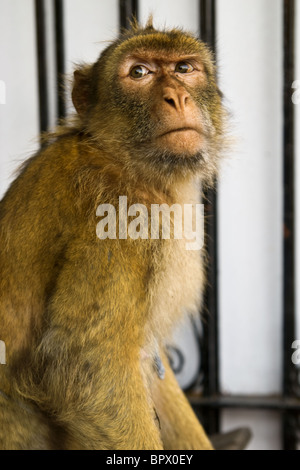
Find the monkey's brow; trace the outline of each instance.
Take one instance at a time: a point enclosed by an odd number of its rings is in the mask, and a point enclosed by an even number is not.
[[[190,60],[202,63],[202,59],[200,54],[190,54],[175,52],[177,53],[171,53],[163,51],[134,51],[126,56],[123,61],[132,60],[141,60],[154,61],[154,62],[158,61],[162,61],[166,63],[172,63],[182,61],[186,61]]]

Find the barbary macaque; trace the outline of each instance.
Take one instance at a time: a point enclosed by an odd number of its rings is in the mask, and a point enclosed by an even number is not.
[[[116,450],[161,449],[176,450],[213,449],[211,444],[172,372],[165,350],[174,328],[187,312],[193,315],[199,312],[204,280],[202,250],[187,249],[185,236],[175,238],[171,212],[171,237],[150,237],[150,208],[152,204],[183,207],[188,204],[195,208],[200,200],[200,188],[212,184],[216,175],[224,141],[225,113],[216,80],[216,71],[212,54],[206,45],[190,34],[177,29],[157,31],[150,20],[144,28],[134,24],[102,52],[96,63],[79,67],[74,73],[72,98],[77,113],[47,138],[41,150],[22,165],[19,175],[11,185],[0,204],[0,340],[5,343],[6,359],[0,366],[0,449],[87,449]],[[118,208],[120,196],[126,197],[127,207],[138,204],[149,209],[149,237],[127,237],[132,216],[125,226]],[[116,237],[97,233],[105,204],[115,207]]]

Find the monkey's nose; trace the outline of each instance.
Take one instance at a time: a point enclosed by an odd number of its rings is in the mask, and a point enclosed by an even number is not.
[[[177,90],[179,89],[170,88],[166,88],[164,91],[163,97],[164,101],[179,112],[184,110],[188,100],[188,93],[184,89]]]

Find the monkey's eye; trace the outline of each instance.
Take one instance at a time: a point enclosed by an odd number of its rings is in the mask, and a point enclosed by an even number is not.
[[[134,66],[130,71],[130,75],[132,78],[139,79],[144,77],[145,76],[150,72],[149,69],[142,65],[136,65],[138,66]]]
[[[191,73],[194,69],[192,65],[186,62],[181,62],[177,63],[175,68],[175,72],[183,74],[187,73]]]

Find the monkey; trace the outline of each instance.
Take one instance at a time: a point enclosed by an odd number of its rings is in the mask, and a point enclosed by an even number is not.
[[[128,205],[139,204],[149,210],[152,204],[183,207],[185,203],[197,206],[203,186],[212,185],[217,173],[224,143],[226,115],[216,80],[216,67],[212,53],[206,45],[190,33],[175,28],[156,30],[151,19],[144,27],[135,22],[105,49],[94,64],[80,64],[74,72],[72,99],[76,112],[44,139],[44,144],[37,153],[24,162],[0,204],[0,338],[5,345],[6,363],[0,365],[0,448],[18,450],[213,450],[212,445],[179,385],[169,364],[166,349],[174,328],[187,312],[192,315],[199,312],[205,277],[205,261],[201,250],[186,250],[186,238],[146,237],[130,238],[120,227],[122,213],[116,208],[117,237],[98,236],[96,228],[100,220],[98,208],[106,204],[118,207],[119,196],[126,196]],[[171,214],[171,227],[174,233],[174,221]]]

